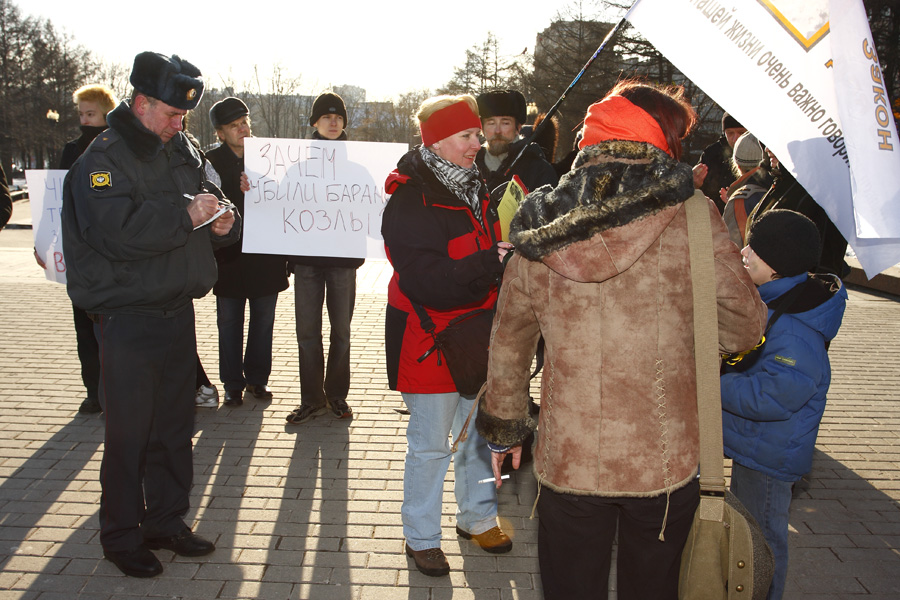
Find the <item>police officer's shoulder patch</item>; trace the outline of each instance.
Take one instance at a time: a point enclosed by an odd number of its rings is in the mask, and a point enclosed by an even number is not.
[[[110,171],[98,171],[90,173],[90,184],[92,189],[97,190],[101,190],[105,188],[111,188],[112,185]]]

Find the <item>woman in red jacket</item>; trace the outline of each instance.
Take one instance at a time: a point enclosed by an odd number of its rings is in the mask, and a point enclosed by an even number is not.
[[[390,282],[386,323],[386,350],[390,389],[401,391],[409,412],[402,512],[406,551],[421,572],[430,576],[447,575],[450,566],[440,548],[443,482],[451,459],[448,434],[457,437],[476,398],[459,394],[445,362],[436,351],[421,359],[435,343],[425,330],[411,302],[422,306],[440,332],[454,316],[479,308],[494,307],[503,259],[512,246],[499,240],[500,232],[495,208],[489,206],[487,191],[473,162],[480,147],[480,124],[476,101],[469,95],[436,97],[425,101],[417,112],[423,143],[403,156],[385,184],[391,195],[383,216],[382,233],[394,273]],[[474,541],[487,552],[498,553],[510,551],[513,544],[497,525],[497,496],[493,485],[478,482],[491,477],[490,450],[472,426],[454,458],[458,535]]]

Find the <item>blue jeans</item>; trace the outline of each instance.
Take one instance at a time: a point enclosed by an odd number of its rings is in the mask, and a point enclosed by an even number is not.
[[[219,364],[220,378],[226,391],[242,391],[247,384],[254,385],[267,385],[272,366],[273,331],[278,293],[267,296],[249,299],[241,298],[229,298],[217,296],[217,321],[219,337]],[[245,308],[248,301],[250,309],[246,350],[243,341]]]
[[[468,439],[460,444],[456,453],[451,455],[449,435],[456,439],[474,402],[474,397],[464,397],[455,392],[439,394],[401,394],[410,412],[407,434],[407,450],[405,464],[403,501],[401,511],[404,536],[411,549],[417,551],[440,547],[443,485],[452,456],[454,463],[455,479],[456,515],[458,527],[470,533],[479,534],[497,526],[497,495],[495,485],[488,483],[478,484],[479,480],[493,477],[490,462],[490,451],[485,440],[477,433],[474,414],[468,427]]]
[[[742,466],[735,462],[732,468],[731,491],[755,518],[762,529],[765,538],[772,550],[775,561],[775,570],[772,584],[766,600],[781,600],[784,591],[788,566],[788,537],[789,509],[791,501],[793,482],[783,481],[761,472]]]
[[[300,384],[301,388],[301,405],[323,407],[327,400],[346,400],[350,384],[350,348],[351,334],[350,327],[355,303],[356,283],[356,269],[341,267],[320,267],[295,265],[295,312]],[[324,303],[327,307],[330,329],[330,342],[326,369],[322,336],[322,309]]]

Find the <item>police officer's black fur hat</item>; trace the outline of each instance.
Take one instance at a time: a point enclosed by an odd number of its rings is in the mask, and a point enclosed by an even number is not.
[[[193,110],[200,101],[204,88],[204,83],[200,71],[192,64],[174,55],[170,57],[154,52],[139,53],[135,58],[129,81],[138,92],[161,101],[168,105],[181,110]]]
[[[243,101],[235,97],[228,97],[217,102],[210,108],[209,115],[211,123],[214,128],[219,128],[241,117],[249,115],[249,109]]]

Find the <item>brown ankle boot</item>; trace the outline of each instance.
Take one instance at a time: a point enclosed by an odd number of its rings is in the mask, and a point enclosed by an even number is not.
[[[417,569],[422,573],[428,576],[436,577],[448,575],[450,570],[449,564],[444,554],[440,548],[430,548],[419,551],[412,550],[407,543],[405,547],[407,555],[413,558]]]

